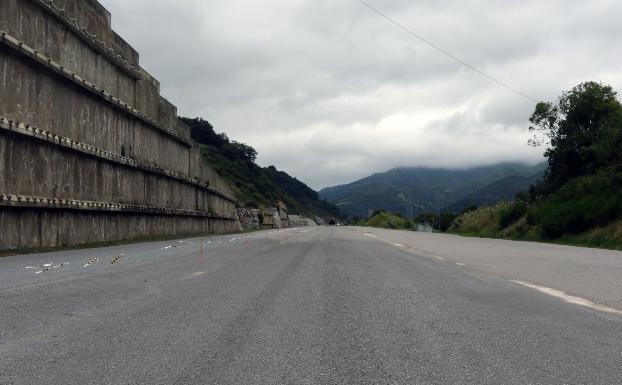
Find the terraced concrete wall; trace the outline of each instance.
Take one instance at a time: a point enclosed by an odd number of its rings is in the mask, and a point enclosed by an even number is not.
[[[96,0],[0,0],[0,250],[23,248],[50,247],[158,236],[233,231],[239,228],[235,210],[235,197],[225,181],[205,163],[196,144],[190,139],[189,130],[177,117],[176,107],[161,97],[159,83],[139,66],[139,54],[110,28],[110,14]]]

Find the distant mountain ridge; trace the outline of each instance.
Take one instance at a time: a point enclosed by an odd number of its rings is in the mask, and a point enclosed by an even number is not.
[[[338,206],[343,213],[349,216],[364,218],[372,211],[380,209],[405,215],[416,215],[423,212],[433,212],[443,209],[459,212],[462,208],[475,204],[492,204],[502,200],[512,199],[516,193],[527,190],[542,174],[546,168],[546,164],[529,165],[517,163],[502,163],[494,165],[460,170],[423,168],[396,168],[383,173],[378,173],[345,185],[326,188],[319,192],[320,197]]]

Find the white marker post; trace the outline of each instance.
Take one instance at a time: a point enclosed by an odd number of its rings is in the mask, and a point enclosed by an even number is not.
[[[199,263],[202,264],[204,263],[204,240],[202,237],[200,240],[200,258]]]

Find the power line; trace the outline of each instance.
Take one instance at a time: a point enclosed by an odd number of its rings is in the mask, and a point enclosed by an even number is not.
[[[445,55],[469,69],[475,72],[497,84],[521,96],[534,102],[538,103],[539,101],[532,97],[505,83],[482,71],[457,57],[444,49],[404,26],[375,7],[363,0],[356,0],[361,4],[399,28],[413,36],[422,42]]]

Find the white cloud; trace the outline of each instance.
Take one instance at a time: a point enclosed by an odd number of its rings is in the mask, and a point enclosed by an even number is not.
[[[206,118],[231,137],[256,147],[263,165],[273,164],[317,188],[343,183],[397,166],[463,167],[515,160],[534,162],[541,159],[541,151],[526,146],[528,121],[533,104],[448,59],[380,18],[354,0],[230,0],[225,2],[146,0],[100,0],[112,13],[113,27],[140,52],[142,65],[161,81],[163,95],[177,105],[181,114]],[[619,89],[622,79],[622,51],[615,49],[622,31],[622,2],[615,0],[488,1],[480,0],[413,1],[401,0],[373,0],[373,4],[397,20],[470,63],[538,99],[549,100],[583,80],[599,80]]]

